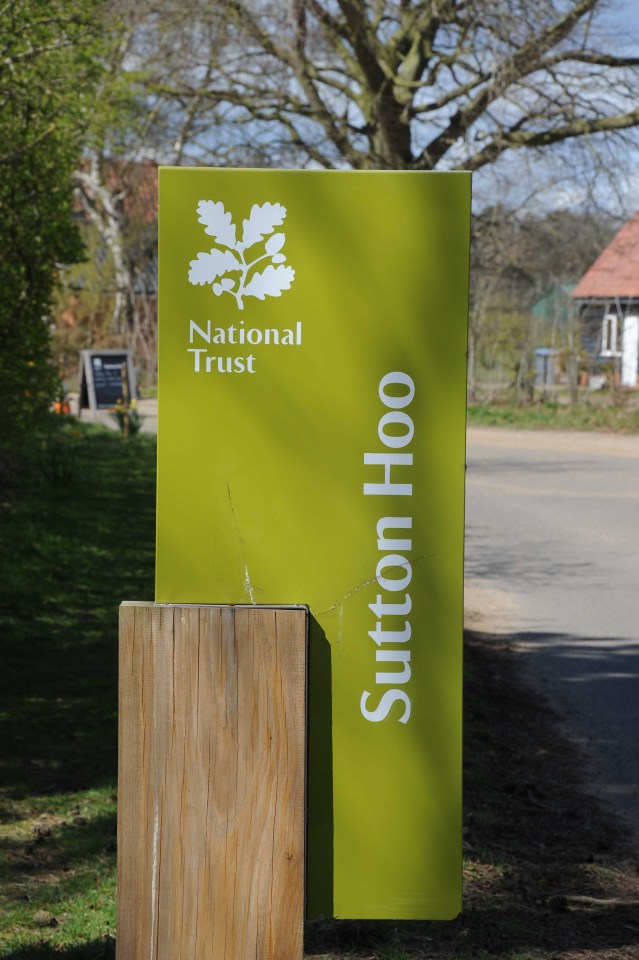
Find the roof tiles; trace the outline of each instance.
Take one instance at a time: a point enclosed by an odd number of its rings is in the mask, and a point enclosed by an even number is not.
[[[579,299],[617,297],[624,299],[632,297],[639,297],[639,211],[629,222],[624,225],[583,276],[572,292],[572,298]]]

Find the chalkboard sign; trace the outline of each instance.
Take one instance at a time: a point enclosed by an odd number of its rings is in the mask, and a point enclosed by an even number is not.
[[[88,407],[94,414],[99,410],[113,409],[127,394],[130,400],[136,396],[135,374],[130,351],[120,350],[84,350],[81,354],[79,411]]]

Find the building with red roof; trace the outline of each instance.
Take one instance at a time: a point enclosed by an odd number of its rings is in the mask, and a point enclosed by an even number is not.
[[[571,295],[577,309],[581,324],[583,345],[587,351],[594,369],[611,363],[622,385],[631,388],[638,387],[639,365],[639,212],[622,227],[577,284]]]

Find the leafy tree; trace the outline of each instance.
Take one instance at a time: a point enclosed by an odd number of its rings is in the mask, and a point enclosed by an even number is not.
[[[60,385],[50,357],[50,308],[61,262],[77,261],[82,252],[74,217],[71,176],[81,149],[82,137],[90,125],[93,109],[92,92],[101,72],[100,55],[103,34],[100,0],[5,0],[0,13],[0,237],[2,252],[0,263],[0,438],[9,439],[36,425],[42,418]]]

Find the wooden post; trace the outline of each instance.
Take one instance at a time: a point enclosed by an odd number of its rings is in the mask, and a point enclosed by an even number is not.
[[[120,658],[117,960],[301,960],[303,951],[306,682],[306,608],[160,605],[149,603],[123,603],[120,612]]]

